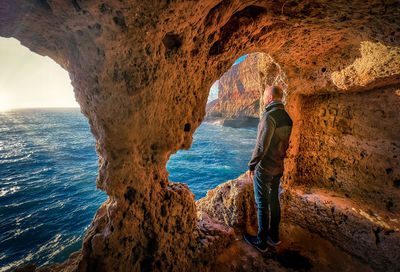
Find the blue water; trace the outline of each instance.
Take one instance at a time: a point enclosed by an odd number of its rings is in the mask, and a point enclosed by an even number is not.
[[[255,145],[257,133],[256,128],[234,128],[224,127],[215,124],[203,122],[195,132],[190,150],[181,150],[172,156],[167,164],[167,169],[170,173],[169,180],[177,182],[187,183],[190,188],[196,197],[196,200],[205,196],[207,191],[228,180],[236,178],[241,174],[247,171],[247,164],[251,157]]]
[[[95,183],[98,167],[98,158],[95,152],[95,142],[90,132],[87,120],[77,109],[38,109],[12,111],[0,113],[0,272],[7,271],[22,263],[34,262],[41,266],[56,262],[61,262],[68,258],[69,254],[79,249],[86,231],[97,209],[106,199],[106,193],[96,189]],[[256,129],[232,129],[204,122],[195,132],[191,149],[187,151],[182,150],[171,156],[167,166],[172,181],[187,183],[197,199],[203,197],[208,190],[227,180],[235,178],[245,171],[256,139]]]

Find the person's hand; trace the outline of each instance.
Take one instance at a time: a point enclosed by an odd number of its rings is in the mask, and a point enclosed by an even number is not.
[[[249,170],[248,173],[250,183],[251,182],[253,181],[254,174],[254,170]]]

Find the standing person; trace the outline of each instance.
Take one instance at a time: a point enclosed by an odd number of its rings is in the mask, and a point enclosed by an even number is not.
[[[283,175],[284,167],[284,160],[289,143],[292,127],[292,121],[285,109],[281,100],[283,95],[282,90],[276,86],[271,86],[266,88],[263,94],[263,101],[266,106],[258,125],[258,130],[257,141],[250,162],[248,163],[249,173],[249,178],[253,181],[254,187],[255,201],[257,206],[258,228],[257,236],[253,236],[247,233],[243,234],[246,242],[254,246],[260,251],[265,252],[268,244],[275,246],[280,245],[279,235],[280,211],[280,207],[278,191],[280,184],[280,179]]]

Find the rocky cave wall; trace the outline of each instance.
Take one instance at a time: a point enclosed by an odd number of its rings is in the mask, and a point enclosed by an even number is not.
[[[344,197],[348,197],[372,207],[377,210],[392,212],[394,214],[400,214],[400,203],[396,202],[400,197],[399,183],[400,177],[400,148],[399,144],[400,130],[399,122],[400,98],[399,93],[400,85],[376,88],[361,93],[339,94],[329,94],[313,96],[303,96],[301,103],[301,121],[300,128],[302,132],[299,143],[299,155],[296,165],[297,171],[293,171],[290,177],[295,180],[295,184],[304,186],[308,189],[321,188],[336,192]]]
[[[98,188],[107,192],[108,200],[100,207],[84,240],[82,250],[56,270],[102,271],[181,270],[210,268],[220,247],[227,245],[214,240],[229,241],[233,233],[224,227],[208,224],[212,218],[205,216],[197,219],[194,198],[187,185],[169,182],[165,166],[169,156],[178,150],[190,148],[193,133],[203,120],[209,88],[233,63],[239,56],[254,52],[268,53],[286,72],[288,82],[287,107],[295,123],[285,175],[286,193],[284,206],[285,220],[310,229],[343,246],[349,252],[368,261],[379,245],[382,250],[372,262],[375,266],[387,261],[395,270],[400,262],[396,254],[399,232],[395,226],[398,221],[398,161],[392,158],[398,150],[398,117],[392,114],[398,109],[398,92],[393,89],[399,82],[400,15],[398,1],[219,1],[215,0],[185,1],[118,1],[4,0],[0,7],[0,36],[15,37],[34,52],[51,57],[69,72],[76,97],[95,137],[99,161]],[[383,114],[361,104],[378,101]],[[347,219],[336,225],[336,213]],[[375,127],[370,128],[378,116],[382,121]],[[373,205],[375,199],[387,192],[392,191]],[[339,201],[332,201],[332,194],[339,194]],[[389,217],[372,217],[385,213]],[[369,235],[357,236],[360,231]],[[350,244],[345,237],[353,237]]]
[[[297,143],[292,146],[297,152],[290,154],[286,162],[285,177],[285,186],[287,190],[284,196],[285,215],[286,221],[293,222],[334,242],[347,251],[361,258],[378,270],[387,269],[391,271],[398,267],[399,256],[396,252],[400,252],[400,226],[398,201],[400,200],[399,179],[399,120],[398,115],[400,108],[399,84],[371,88],[361,92],[323,94],[299,96],[297,105],[300,110],[296,119]]]

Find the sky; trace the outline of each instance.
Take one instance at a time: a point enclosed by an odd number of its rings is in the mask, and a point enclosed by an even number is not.
[[[31,51],[27,48],[21,45],[19,41],[13,38],[4,38],[0,37],[0,111],[17,108],[63,107],[79,107],[75,99],[68,72],[50,58],[41,56]],[[218,80],[210,87],[210,93],[208,99],[208,103],[218,97]],[[248,55],[245,55],[236,60],[234,64],[240,63]]]
[[[233,65],[237,64],[243,61],[248,55],[247,53],[246,55],[244,55],[239,58],[235,61]]]
[[[75,99],[68,72],[54,61],[48,57],[44,57],[32,52],[27,48],[21,45],[19,41],[13,38],[0,38],[0,111],[16,108],[60,107],[79,107]]]

